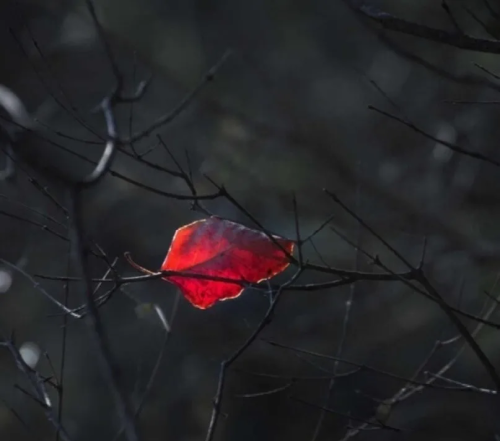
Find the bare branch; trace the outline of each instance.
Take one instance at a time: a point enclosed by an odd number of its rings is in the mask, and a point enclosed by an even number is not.
[[[500,54],[500,41],[479,39],[463,34],[451,33],[444,30],[434,28],[403,19],[390,14],[369,3],[359,0],[346,0],[348,4],[353,10],[383,26],[385,29],[410,35],[458,48],[472,51],[488,53]]]

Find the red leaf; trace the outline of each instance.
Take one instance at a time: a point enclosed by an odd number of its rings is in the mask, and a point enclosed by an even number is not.
[[[161,267],[162,270],[187,271],[205,275],[255,282],[259,282],[270,278],[283,271],[289,264],[288,256],[265,233],[251,229],[234,222],[216,217],[211,217],[187,225],[178,229],[175,234],[169,251]],[[195,306],[202,309],[210,307],[217,301],[238,297],[244,289],[240,285],[224,282],[195,278],[170,276],[165,279],[177,285],[189,301]],[[294,245],[292,241],[275,236],[276,241],[291,255]]]
[[[288,254],[292,254],[295,242],[277,236],[273,236],[282,249],[263,232],[254,230],[234,222],[216,217],[210,217],[179,228],[176,232],[166,257],[161,267],[162,271],[185,271],[207,276],[239,280],[255,283],[268,279],[282,272],[289,264]],[[197,308],[206,309],[218,301],[236,298],[242,293],[243,287],[237,284],[184,276],[169,276],[164,279],[178,286],[186,298]]]

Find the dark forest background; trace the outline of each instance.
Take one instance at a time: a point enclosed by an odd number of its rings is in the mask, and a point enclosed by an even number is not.
[[[157,145],[156,132],[184,166],[190,165],[199,195],[215,191],[204,175],[225,186],[239,203],[272,232],[291,238],[295,235],[294,195],[303,236],[313,233],[326,219],[331,221],[303,251],[307,259],[337,268],[368,272],[381,270],[353,244],[382,260],[394,272],[407,270],[394,254],[322,191],[324,187],[334,192],[413,265],[418,266],[425,248],[425,273],[450,305],[479,317],[496,304],[495,280],[500,261],[499,94],[500,52],[467,50],[387,29],[351,8],[348,1],[94,0],[97,16],[130,93],[144,79],[152,78],[142,100],[116,110],[117,127],[125,137],[172,110],[229,49],[232,54],[174,121],[133,146],[141,153]],[[308,292],[285,292],[270,324],[229,371],[215,440],[397,440],[493,440],[500,431],[498,397],[488,374],[439,306],[399,281],[361,280],[342,287]],[[138,404],[165,338],[165,331],[152,310],[153,303],[173,319],[158,373],[137,422],[142,440],[201,440],[207,432],[221,362],[242,345],[265,315],[270,299],[260,291],[246,290],[238,300],[222,302],[205,311],[194,308],[169,283],[154,280],[122,286],[100,310],[130,401]],[[89,164],[32,134],[40,134],[87,158],[99,159],[103,148],[85,125],[104,135],[107,127],[96,107],[116,83],[102,40],[84,1],[4,1],[0,3],[0,83],[15,92],[36,120],[33,131],[22,136],[23,166],[55,197],[64,200],[66,188],[35,164],[49,164],[77,177],[91,170]],[[15,331],[15,343],[34,344],[43,351],[36,369],[49,377],[65,358],[62,423],[73,440],[111,440],[121,426],[107,382],[103,376],[84,320],[64,319],[60,310],[44,297],[30,279],[4,262],[10,262],[29,275],[77,276],[67,242],[41,226],[65,236],[68,232],[39,213],[66,221],[46,193],[37,189],[19,169],[0,183],[0,323],[1,332]],[[163,197],[110,174],[83,194],[85,232],[106,251],[123,277],[138,274],[122,257],[126,250],[146,268],[159,269],[176,228],[203,216],[186,201]],[[447,35],[494,41],[500,34],[500,6],[492,1],[374,1],[377,7],[405,20],[446,31]],[[0,348],[0,438],[6,440],[55,439],[56,435],[40,404],[19,390],[26,382],[6,348]],[[124,154],[117,154],[112,169],[142,184],[167,192],[189,194],[183,181]],[[415,387],[393,377],[272,345],[264,340],[348,360],[399,376],[433,384],[391,406],[383,404],[405,387]],[[499,330],[486,325],[473,335],[494,366],[500,366]],[[252,226],[246,214],[221,197],[205,204],[213,213]],[[35,279],[60,302],[65,296],[64,282]],[[166,149],[157,146],[146,158],[151,163],[173,167]],[[84,300],[79,282],[69,283],[69,304],[75,308]],[[304,273],[301,283],[326,282],[332,275]],[[93,258],[91,275],[102,278],[107,267]],[[461,317],[471,333],[479,322]],[[58,393],[49,387],[50,397],[57,409]],[[371,421],[359,434],[348,430]],[[0,155],[2,166],[9,167],[9,155]],[[62,352],[63,326],[67,327],[65,348]],[[2,110],[2,124],[9,126],[7,113]],[[450,363],[440,378],[431,376]],[[500,320],[494,311],[487,320]]]

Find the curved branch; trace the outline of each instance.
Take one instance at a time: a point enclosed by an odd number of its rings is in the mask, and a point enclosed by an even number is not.
[[[475,38],[465,34],[452,33],[447,31],[412,22],[387,13],[375,6],[359,0],[347,0],[348,5],[357,12],[381,25],[385,29],[410,35],[462,49],[479,52],[500,54],[500,41],[481,39]]]

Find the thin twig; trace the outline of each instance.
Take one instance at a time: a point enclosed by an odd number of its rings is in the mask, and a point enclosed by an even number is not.
[[[480,39],[463,34],[452,33],[403,19],[390,14],[367,2],[360,0],[345,0],[352,9],[365,17],[374,21],[389,30],[406,34],[462,49],[480,52],[500,54],[500,41]]]
[[[446,302],[441,295],[428,280],[425,275],[422,268],[417,275],[418,282],[422,285],[429,294],[438,304],[458,330],[473,351],[488,373],[498,391],[500,388],[500,378],[495,367],[475,340],[466,327],[455,314],[455,311]],[[389,250],[397,257],[411,270],[416,270],[402,254],[393,247],[361,218],[341,201],[338,196],[328,191],[326,191],[335,203],[340,206],[363,226],[368,231],[375,237]]]
[[[218,384],[216,393],[214,397],[212,413],[205,439],[205,441],[209,441],[213,440],[218,423],[226,379],[226,375],[227,371],[231,366],[248,348],[258,337],[263,330],[269,325],[272,316],[280,300],[283,289],[279,289],[273,297],[270,305],[265,315],[259,324],[253,332],[241,346],[228,358],[222,362],[220,367]],[[289,280],[288,282],[282,285],[284,287],[291,284],[299,277],[303,269],[299,269]]]
[[[372,110],[387,117],[400,123],[408,127],[417,133],[437,143],[449,148],[451,150],[463,155],[482,161],[489,163],[496,166],[500,166],[500,162],[481,153],[468,150],[465,148],[455,144],[442,139],[440,139],[424,131],[412,123],[387,112],[379,109],[373,106],[368,106],[369,110]]]

